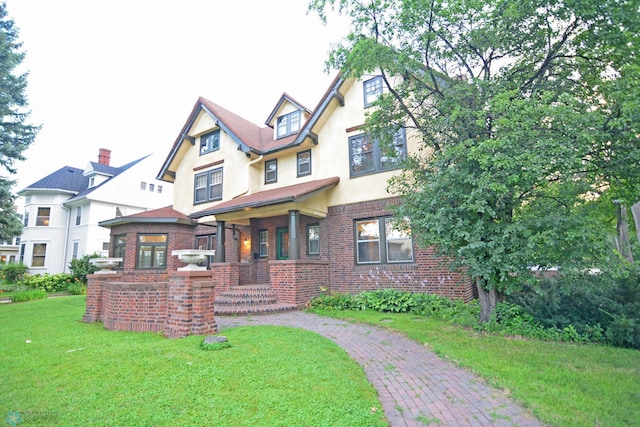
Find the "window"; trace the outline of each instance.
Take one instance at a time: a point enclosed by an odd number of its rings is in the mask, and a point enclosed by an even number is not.
[[[267,257],[268,255],[268,231],[266,230],[263,230],[259,231],[259,256],[262,257]]]
[[[157,193],[162,193],[163,187],[162,185],[158,185],[157,188]]]
[[[194,194],[194,204],[210,201],[222,199],[222,168],[218,168],[207,172],[195,175]]]
[[[154,192],[155,188],[155,185],[153,184],[149,184],[149,190],[150,192]]]
[[[45,267],[46,251],[46,243],[41,243],[33,245],[32,259],[31,267]]]
[[[277,138],[281,138],[298,132],[300,128],[300,111],[295,111],[279,117],[278,116],[277,123]]]
[[[89,188],[96,186],[95,185],[95,176],[94,178],[93,176],[89,178],[89,186],[88,184]]]
[[[29,213],[26,211],[25,211],[23,223],[23,224],[26,228],[29,224]]]
[[[26,244],[22,243],[20,246],[19,262],[23,264],[24,262],[24,257],[26,248]]]
[[[382,93],[382,76],[377,76],[368,80],[363,83],[364,101],[364,106],[367,107],[371,106],[380,96]]]
[[[404,128],[401,128],[394,136],[391,148],[385,149],[377,140],[373,140],[369,135],[365,134],[356,135],[349,138],[351,173],[351,177],[389,170],[399,167],[399,160],[406,158],[406,141]],[[388,151],[393,149],[393,154]]]
[[[219,149],[220,141],[220,130],[217,130],[210,133],[200,136],[200,155],[208,153],[215,151]]]
[[[50,217],[50,208],[44,208],[40,207],[42,208],[38,208],[36,222],[36,226],[47,226],[49,225]]]
[[[312,225],[307,225],[307,238],[308,254],[312,255],[316,255],[320,253],[319,246],[319,236],[320,228],[318,224]]]
[[[74,241],[73,244],[72,255],[72,259],[77,259],[78,257],[79,247],[79,243],[78,241]]]
[[[311,150],[307,150],[297,154],[297,175],[298,177],[311,174]]]
[[[127,238],[127,234],[121,234],[123,235],[118,235],[114,236],[114,247],[113,256],[117,258],[122,258],[124,261]]]
[[[413,245],[411,236],[407,233],[394,227],[392,218],[386,217],[355,221],[356,235],[356,263],[361,264],[386,263],[400,263],[413,262]]]
[[[154,268],[163,268],[166,266],[167,244],[167,234],[138,234],[137,261],[137,269]]]
[[[277,159],[275,159],[271,160],[265,161],[265,183],[270,183],[277,182]]]
[[[140,185],[140,189],[144,191],[145,189],[146,191],[146,187],[147,183],[145,182],[141,182]]]
[[[75,225],[77,226],[81,224],[82,212],[82,207],[80,206],[79,205],[76,209],[76,214]]]

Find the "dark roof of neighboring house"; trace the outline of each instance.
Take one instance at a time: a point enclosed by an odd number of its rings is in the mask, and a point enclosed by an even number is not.
[[[83,176],[83,171],[84,170],[68,166],[64,166],[58,170],[35,182],[19,192],[19,194],[27,190],[60,190],[74,193],[78,193],[87,188],[89,181],[88,177]]]
[[[206,216],[233,212],[249,208],[255,208],[285,203],[289,202],[302,201],[320,191],[339,184],[339,177],[331,177],[329,178],[313,181],[267,190],[244,196],[221,203],[202,211],[191,214],[190,218],[201,218]]]
[[[193,221],[186,215],[176,210],[171,206],[161,208],[142,212],[126,216],[119,217],[99,222],[99,225],[108,228],[116,225],[120,225],[130,223],[176,223],[192,225]]]

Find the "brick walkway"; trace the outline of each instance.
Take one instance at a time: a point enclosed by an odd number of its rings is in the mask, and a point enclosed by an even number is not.
[[[330,339],[340,346],[363,367],[368,379],[378,391],[378,396],[390,426],[420,426],[431,425],[444,427],[455,426],[544,426],[538,420],[507,397],[500,390],[492,389],[480,378],[444,359],[438,357],[423,346],[398,334],[371,326],[323,317],[298,311],[279,314],[248,317],[215,317],[220,331],[235,326],[258,325],[280,325],[297,327],[312,331]]]

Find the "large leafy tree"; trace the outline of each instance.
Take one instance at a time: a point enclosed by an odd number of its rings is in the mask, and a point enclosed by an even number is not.
[[[25,56],[24,52],[20,51],[21,45],[18,39],[18,31],[13,22],[8,16],[5,2],[0,4],[0,170],[10,175],[16,173],[14,162],[24,160],[23,153],[33,141],[40,127],[25,123],[29,114],[27,110],[28,103],[25,94],[27,83],[27,73],[16,74],[16,69],[22,62]],[[10,189],[16,183],[7,176],[0,175],[0,241],[8,241],[21,234],[22,228],[20,219],[14,209],[15,197]]]
[[[517,286],[534,265],[572,267],[603,266],[602,260],[611,254],[605,240],[610,236],[595,211],[606,200],[629,206],[639,198],[640,162],[640,125],[639,0],[314,0],[309,6],[323,17],[334,7],[352,19],[351,33],[331,51],[328,64],[351,78],[373,73],[381,74],[389,89],[366,119],[370,131],[389,142],[394,127],[407,125],[407,134],[419,139],[421,150],[408,158],[402,173],[390,182],[390,189],[399,194],[402,202],[397,211],[400,218],[409,218],[411,230],[421,244],[433,246],[455,266],[464,269],[474,281],[481,299],[481,320],[486,320],[505,293]],[[610,203],[612,214],[618,208]]]

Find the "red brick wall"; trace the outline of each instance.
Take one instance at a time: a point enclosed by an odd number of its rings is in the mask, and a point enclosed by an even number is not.
[[[293,260],[269,261],[271,276],[271,284],[272,288],[276,294],[279,302],[293,304],[301,308],[313,298],[321,295],[321,288],[328,287],[328,262],[323,261]]]
[[[102,285],[102,308],[101,319],[106,329],[113,330],[143,332],[141,331],[159,332],[163,331],[167,314],[167,282],[133,283],[104,281]]]

